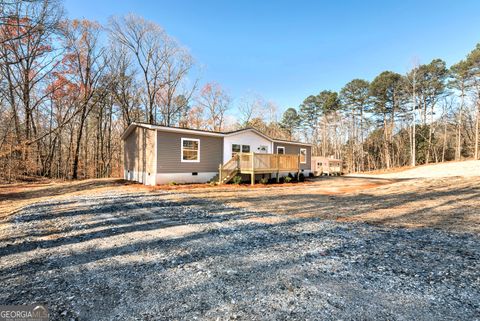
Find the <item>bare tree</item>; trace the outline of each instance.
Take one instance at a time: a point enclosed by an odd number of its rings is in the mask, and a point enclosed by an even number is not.
[[[164,85],[157,95],[161,118],[161,124],[168,126],[178,123],[180,117],[188,111],[189,103],[197,86],[197,79],[190,87],[184,82],[193,65],[193,60],[187,50],[179,46],[176,42],[172,40],[168,43],[169,48],[168,50],[169,54],[166,60],[165,67],[165,71],[163,74],[163,81]]]
[[[238,106],[239,116],[240,122],[240,126],[245,127],[249,126],[250,123],[253,119],[261,116],[261,113],[265,111],[266,102],[259,94],[249,93],[240,99]]]
[[[33,141],[38,142],[37,138],[43,124],[39,123],[41,112],[39,108],[46,103],[51,92],[44,90],[44,88],[53,89],[45,86],[45,80],[53,72],[60,61],[61,50],[55,46],[54,36],[58,33],[59,22],[62,16],[62,7],[57,1],[19,1],[5,2],[1,4],[2,14],[0,18],[0,74],[3,80],[0,89],[1,98],[11,107],[11,117],[15,134],[17,146],[13,147],[12,151],[22,150],[22,157],[24,168],[29,173],[29,164],[33,166],[32,162],[41,162],[39,157],[29,157],[30,149],[27,145],[32,145]],[[42,144],[37,144],[37,154],[42,152]]]
[[[152,124],[156,122],[158,103],[158,93],[173,79],[169,79],[167,68],[171,57],[176,54],[175,46],[172,44],[172,40],[160,26],[141,17],[131,14],[121,17],[112,17],[109,22],[110,36],[111,40],[117,42],[132,52],[135,58],[136,63],[141,72],[144,87],[144,91],[142,95],[142,101],[146,109],[146,121]]]
[[[93,107],[102,97],[98,95],[98,84],[105,69],[106,65],[104,51],[106,49],[99,44],[99,34],[101,27],[98,23],[86,20],[74,20],[65,24],[65,39],[68,50],[68,54],[66,55],[67,69],[66,73],[70,75],[74,81],[79,87],[78,105],[80,110],[78,127],[72,167],[72,179],[78,178],[78,168],[81,144],[84,127],[87,117]]]
[[[119,106],[123,121],[123,126],[126,128],[132,121],[139,121],[145,118],[140,107],[140,87],[136,78],[136,69],[132,67],[132,59],[130,51],[123,45],[111,41],[109,48],[109,56],[110,56],[107,73],[111,79],[111,90],[114,98],[114,102]]]
[[[231,99],[221,87],[218,83],[208,83],[201,89],[198,99],[197,97],[197,102],[200,106],[204,108],[207,113],[208,123],[208,128],[215,131],[219,131],[223,130],[224,123],[225,117],[225,113],[229,108]]]

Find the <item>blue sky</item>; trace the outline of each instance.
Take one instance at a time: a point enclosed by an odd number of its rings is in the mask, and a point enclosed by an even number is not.
[[[259,94],[268,100],[276,102],[280,111],[290,107],[297,107],[309,94],[316,94],[324,89],[339,90],[345,83],[355,78],[373,79],[376,75],[385,70],[405,73],[415,60],[425,64],[435,58],[443,58],[449,65],[463,58],[480,40],[480,1],[332,1],[193,1],[148,1],[66,0],[65,7],[70,18],[89,18],[105,24],[111,15],[119,15],[131,12],[138,14],[161,25],[168,33],[189,49],[201,71],[201,81],[217,81],[236,99],[250,92]]]

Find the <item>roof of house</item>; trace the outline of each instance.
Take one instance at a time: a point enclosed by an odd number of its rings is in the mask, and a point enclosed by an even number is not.
[[[162,131],[182,133],[194,133],[198,135],[213,136],[222,137],[234,135],[238,133],[248,131],[252,131],[261,136],[273,142],[279,142],[297,144],[302,145],[311,146],[311,144],[307,143],[277,139],[272,138],[262,133],[256,129],[250,127],[232,131],[220,132],[222,131],[212,131],[186,128],[170,126],[157,125],[140,122],[132,122],[127,128],[121,136],[122,139],[124,139],[132,132],[135,127],[141,127],[149,129]]]

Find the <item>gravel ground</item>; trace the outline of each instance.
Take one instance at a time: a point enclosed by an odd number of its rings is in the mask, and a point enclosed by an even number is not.
[[[478,234],[452,233],[440,230],[377,227],[359,223],[342,223],[314,218],[294,218],[275,224],[266,224],[256,219],[260,216],[267,218],[276,216],[265,212],[254,212],[241,207],[229,207],[220,202],[198,198],[176,192],[129,192],[113,190],[105,193],[51,200],[27,206],[4,223],[4,232],[0,237],[0,304],[28,304],[35,302],[48,304],[53,320],[170,320],[174,319],[247,320],[480,320],[480,246]]]

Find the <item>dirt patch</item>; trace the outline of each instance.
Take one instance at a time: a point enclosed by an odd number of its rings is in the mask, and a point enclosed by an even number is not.
[[[345,177],[324,177],[302,183],[295,183],[275,185],[231,185],[213,186],[209,184],[167,185],[152,187],[120,180],[90,180],[74,182],[53,182],[37,184],[0,185],[0,213],[3,218],[30,204],[51,199],[65,199],[77,195],[93,195],[110,191],[119,191],[136,193],[155,192],[170,192],[172,198],[186,194],[190,197],[201,200],[209,200],[244,209],[261,213],[268,213],[269,217],[251,218],[263,223],[273,223],[282,222],[290,218],[316,218],[335,220],[343,222],[367,222],[373,224],[414,228],[429,227],[461,232],[480,232],[480,217],[474,210],[480,207],[480,177],[461,177],[418,179],[388,179],[375,176],[355,177]]]
[[[239,207],[263,213],[272,213],[287,218],[312,217],[349,222],[367,222],[371,224],[415,228],[429,227],[459,232],[480,232],[480,217],[476,211],[480,206],[480,177],[462,177],[402,180],[371,178],[373,177],[348,177],[339,177],[321,178],[308,185],[272,188],[259,190],[214,188],[208,189],[184,191],[192,197],[219,201],[231,206]]]
[[[97,193],[115,188],[127,186],[138,185],[119,179],[89,179],[91,180],[69,181],[43,181],[40,183],[24,183],[0,185],[0,219],[10,215],[25,206],[54,198],[62,198],[77,195]]]

